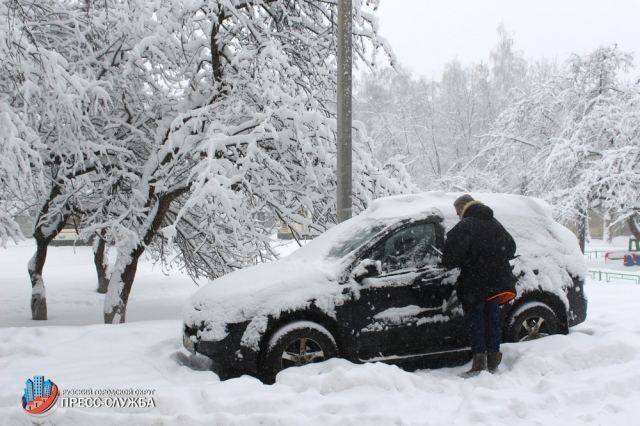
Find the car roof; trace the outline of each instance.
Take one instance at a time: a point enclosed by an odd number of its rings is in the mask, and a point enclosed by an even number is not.
[[[329,229],[315,239],[313,243],[301,248],[291,255],[298,256],[325,256],[332,247],[336,246],[362,232],[373,227],[390,226],[402,221],[418,221],[436,217],[442,220],[446,231],[450,229],[459,221],[452,202],[463,193],[447,193],[440,191],[433,191],[424,193],[400,195],[381,198],[373,201],[367,209],[352,218]],[[512,228],[519,228],[528,221],[536,221],[540,223],[542,228],[550,228],[554,222],[551,215],[551,209],[544,201],[534,198],[508,194],[470,193],[475,199],[483,202],[493,209],[496,217],[500,220],[510,224]]]

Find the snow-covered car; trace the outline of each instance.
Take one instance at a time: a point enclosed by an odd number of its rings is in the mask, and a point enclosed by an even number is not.
[[[185,306],[183,344],[189,350],[213,359],[213,368],[223,379],[247,373],[273,383],[276,373],[286,368],[324,360],[331,357],[342,357],[354,362],[378,361],[397,364],[406,369],[463,364],[470,356],[461,307],[455,303],[455,283],[457,271],[447,271],[438,263],[446,232],[458,221],[452,203],[460,194],[430,193],[396,196],[376,200],[361,214],[330,229],[285,258],[236,271],[213,281],[192,295]],[[515,238],[519,257],[512,262],[517,277],[517,298],[501,307],[504,342],[516,342],[568,331],[569,327],[586,320],[587,301],[583,288],[586,266],[576,238],[570,231],[553,220],[549,206],[541,200],[521,196],[497,194],[472,194],[475,199],[483,201],[493,209],[496,217]]]

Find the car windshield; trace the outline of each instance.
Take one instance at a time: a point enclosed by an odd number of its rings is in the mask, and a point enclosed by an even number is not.
[[[377,225],[353,234],[349,239],[338,242],[331,249],[328,254],[328,258],[341,258],[360,247],[368,241],[384,228],[384,225]]]

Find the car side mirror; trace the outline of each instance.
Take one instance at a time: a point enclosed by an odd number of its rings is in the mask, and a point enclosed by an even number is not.
[[[352,277],[356,282],[361,283],[364,279],[375,276],[380,275],[382,271],[381,262],[379,261],[368,259],[364,259],[354,268],[351,274]]]

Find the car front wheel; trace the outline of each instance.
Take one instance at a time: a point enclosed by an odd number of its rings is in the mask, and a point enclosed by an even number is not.
[[[265,383],[274,383],[276,374],[287,368],[301,366],[312,363],[320,362],[338,355],[338,351],[336,343],[330,332],[320,325],[309,321],[297,321],[284,326],[275,332],[269,340],[266,350],[266,354],[263,360],[260,376]]]
[[[540,302],[529,302],[515,309],[507,320],[506,341],[513,342],[517,342],[533,340],[553,334],[557,334],[560,329],[559,322],[553,310],[548,306]]]

